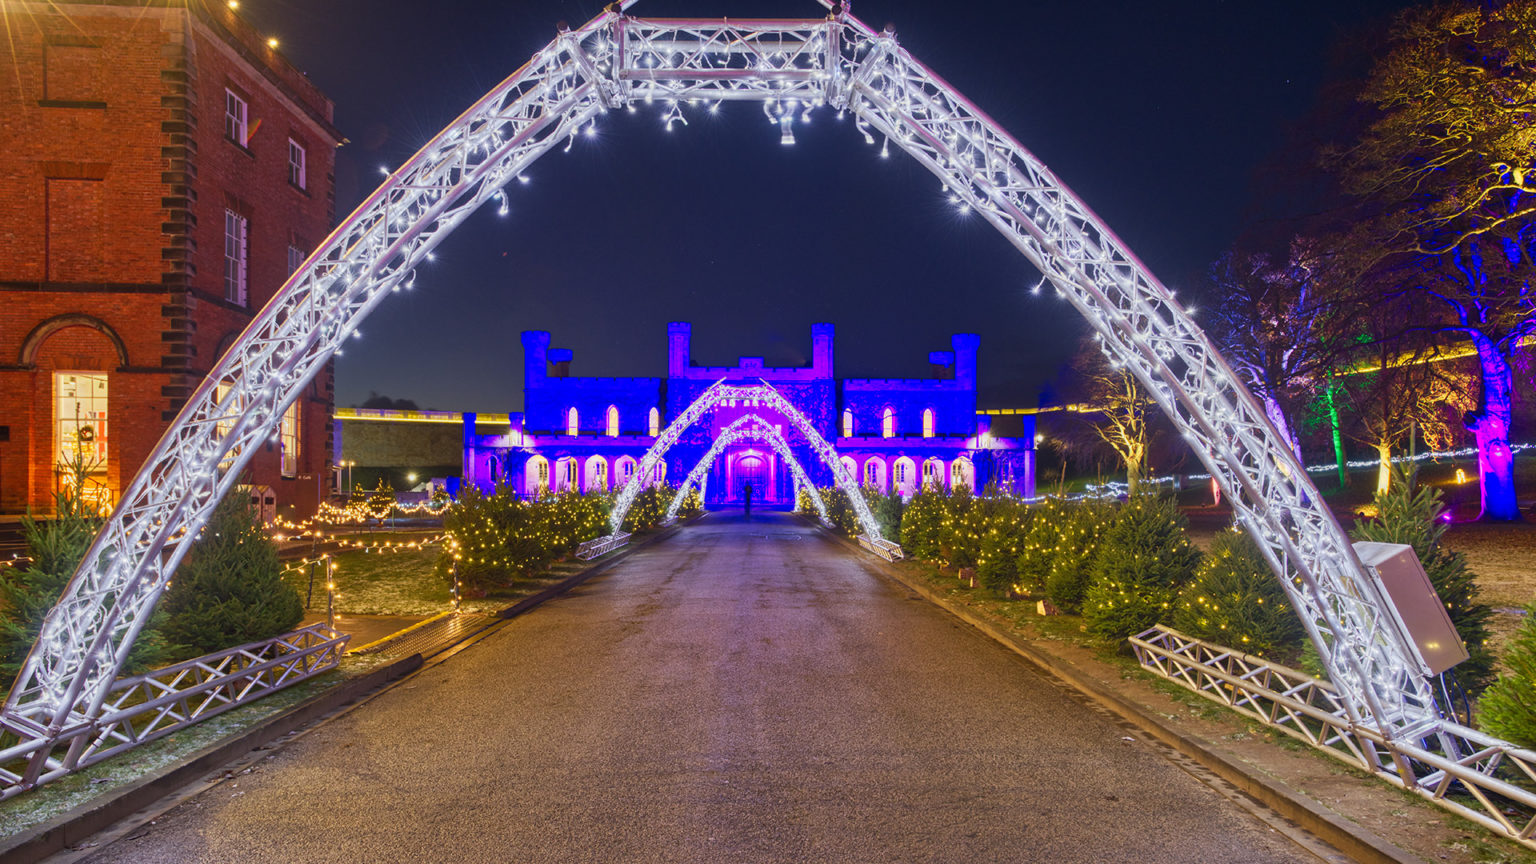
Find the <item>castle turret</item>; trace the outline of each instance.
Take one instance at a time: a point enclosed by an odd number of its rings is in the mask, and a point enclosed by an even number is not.
[[[691,322],[669,322],[668,327],[668,377],[681,377],[686,369],[691,365]]]
[[[831,323],[813,323],[812,328],[812,362],[814,373],[817,377],[833,377],[834,355],[835,325]]]
[[[979,335],[962,333],[953,335],[951,341],[954,354],[954,368],[955,380],[966,389],[975,390],[977,386],[977,356],[979,345]]]
[[[525,368],[524,387],[525,391],[543,385],[547,378],[547,357],[552,335],[548,331],[530,330],[522,332],[521,337],[525,355]]]

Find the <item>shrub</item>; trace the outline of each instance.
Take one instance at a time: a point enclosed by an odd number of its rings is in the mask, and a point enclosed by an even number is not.
[[[539,504],[542,539],[557,556],[571,553],[583,542],[608,533],[609,500],[603,496],[587,496],[574,491],[568,491],[555,496],[541,499]]]
[[[1201,561],[1191,582],[1180,592],[1171,621],[1173,627],[1187,634],[1256,655],[1277,655],[1288,662],[1295,659],[1305,638],[1305,632],[1279,581],[1263,557],[1257,545],[1246,532],[1236,528],[1217,534],[1208,553]]]
[[[1536,748],[1536,602],[1525,608],[1525,615],[1503,655],[1503,662],[1509,671],[1484,692],[1479,702],[1480,725],[1488,732],[1526,748]]]
[[[684,518],[688,518],[703,512],[704,508],[702,498],[697,489],[698,488],[690,488],[688,492],[684,497],[679,509],[679,515]]]
[[[1443,519],[1446,509],[1438,489],[1422,486],[1414,490],[1411,477],[1404,472],[1396,471],[1390,491],[1375,497],[1377,517],[1357,521],[1351,534],[1357,540],[1407,544],[1412,546],[1470,655],[1469,659],[1455,667],[1455,676],[1468,693],[1474,695],[1488,685],[1493,675],[1494,658],[1487,644],[1492,607],[1477,601],[1476,576],[1468,570],[1464,556],[1443,547],[1441,541],[1448,525]]]
[[[979,550],[979,537],[974,535],[971,513],[977,503],[967,490],[948,492],[938,487],[935,491],[943,506],[938,532],[939,556],[946,564],[955,567],[975,567],[976,555]],[[976,518],[983,518],[979,513]]]
[[[1060,512],[1054,532],[1054,545],[1049,551],[1049,567],[1044,578],[1044,590],[1048,599],[1065,613],[1077,614],[1082,611],[1097,547],[1117,518],[1115,505],[1101,501],[1082,501],[1065,505]],[[1032,524],[1038,525],[1041,519],[1037,517]]]
[[[887,494],[874,487],[867,487],[864,491],[865,498],[872,511],[883,538],[898,542],[901,535],[901,525],[905,503],[898,493]]]
[[[88,465],[76,464],[71,473],[77,480],[55,495],[55,518],[43,522],[28,515],[20,521],[31,561],[26,567],[0,567],[0,653],[0,687],[8,686],[18,673],[41,629],[45,617],[57,602],[100,529],[102,519],[83,492]],[[162,661],[166,646],[157,628],[164,615],[158,611],[134,643],[124,672],[139,672]]]
[[[482,596],[491,588],[509,585],[516,576],[535,573],[547,566],[557,552],[544,523],[544,511],[551,499],[532,501],[521,500],[506,486],[487,496],[472,484],[466,484],[461,490],[457,501],[444,511],[443,520],[445,539],[436,570],[451,584],[456,570],[462,591],[469,596]]]
[[[946,504],[943,493],[931,487],[925,486],[908,500],[903,511],[900,536],[901,545],[909,556],[923,560],[935,560],[939,558],[939,529],[945,516]]]
[[[1105,639],[1119,640],[1143,631],[1169,615],[1177,590],[1191,580],[1200,555],[1188,540],[1185,521],[1170,498],[1138,496],[1124,505],[1094,551],[1089,581],[1082,608],[1088,631]]]
[[[166,616],[162,631],[169,643],[193,656],[279,635],[293,629],[303,617],[303,605],[297,589],[283,581],[277,550],[244,495],[232,494],[220,502],[175,574],[161,606]]]
[[[1019,499],[1003,495],[994,495],[977,500],[968,517],[977,536],[976,567],[978,577],[986,587],[998,594],[1006,596],[1019,590],[1017,569],[1020,547],[1029,522],[1030,512]]]
[[[1058,499],[1052,498],[1033,508],[1026,529],[1021,536],[1015,564],[1016,584],[1021,592],[1027,594],[1039,594],[1044,592],[1048,578],[1058,552],[1062,525],[1068,505]]]
[[[643,532],[655,530],[665,516],[676,490],[661,484],[655,484],[643,488],[636,496],[625,516],[623,530],[630,532]]]

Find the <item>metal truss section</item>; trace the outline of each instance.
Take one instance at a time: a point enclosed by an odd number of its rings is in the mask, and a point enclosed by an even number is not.
[[[610,518],[611,532],[618,532],[636,497],[667,451],[677,443],[685,432],[726,400],[757,399],[761,406],[779,412],[807,441],[812,449],[833,473],[835,481],[854,507],[861,527],[873,537],[880,537],[879,528],[853,476],[840,461],[835,447],[826,441],[804,415],[774,388],[761,378],[756,385],[731,385],[722,379],[709,387],[659,434],[616,499]]]
[[[697,485],[701,490],[705,474],[718,456],[728,447],[745,440],[759,441],[770,445],[789,467],[796,481],[797,489],[807,489],[824,524],[831,524],[823,499],[797,459],[793,455],[784,439],[773,426],[756,414],[741,416],[721,430],[708,450],[691,471],[672,499],[665,515],[665,522],[675,520],[688,491]]]
[[[1428,750],[1413,743],[1393,739],[1350,722],[1342,694],[1330,684],[1308,674],[1159,626],[1129,640],[1143,668],[1304,742],[1355,767],[1364,769],[1430,800],[1444,808],[1532,848],[1536,848],[1536,794],[1528,788],[1536,779],[1536,754],[1453,722],[1444,722],[1439,733],[1453,744],[1449,752]]]
[[[905,558],[904,553],[900,545],[889,540],[873,538],[861,533],[857,539],[861,547],[891,563]]]
[[[627,532],[617,532],[591,539],[580,544],[575,554],[576,558],[584,561],[593,559],[628,544],[632,535]]]
[[[87,735],[79,737],[73,764],[75,768],[86,766],[229,709],[239,707],[269,693],[337,667],[350,636],[337,634],[323,624],[315,624],[272,639],[236,647],[114,682],[107,695],[103,712]],[[9,764],[29,753],[9,751],[0,755],[0,800],[71,771],[68,762],[43,749],[44,770],[33,784],[24,782],[24,774],[8,770]]]
[[[725,100],[758,100],[786,140],[817,105],[852,114],[869,143],[881,134],[941,178],[959,206],[994,225],[1102,335],[1105,353],[1135,373],[1221,484],[1242,524],[1257,538],[1315,641],[1356,733],[1412,742],[1435,736],[1448,753],[1460,739],[1447,738],[1422,669],[1339,527],[1289,448],[1192,318],[1099,219],[1022,146],[895,42],[839,9],[821,21],[645,21],[620,14],[626,3],[557,38],[430,141],[352,213],[288,280],[196,390],[128,488],[47,621],[0,715],[0,725],[21,741],[0,756],[32,758],[20,782],[31,783],[57,768],[50,754],[64,742],[70,745],[58,768],[72,769],[95,733],[118,669],[193,538],[289,405],[387,294],[411,288],[415,266],[478,207],[494,199],[506,211],[505,185],[551,148],[572,140],[606,111],[658,102],[668,127]],[[718,385],[667,428],[621,495],[615,525],[657,460],[685,429],[722,398],[759,398],[792,419],[849,494],[872,541],[880,538],[860,493],[826,441],[772,387]]]

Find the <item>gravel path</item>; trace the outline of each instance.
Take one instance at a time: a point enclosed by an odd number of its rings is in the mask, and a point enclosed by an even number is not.
[[[718,514],[626,559],[615,570],[520,618],[479,644],[273,753],[255,770],[218,786],[90,859],[97,862],[429,862],[1046,861],[1054,863],[1119,861],[1279,862],[1316,860],[998,646],[871,572],[863,559],[783,515],[767,514],[749,522]]]

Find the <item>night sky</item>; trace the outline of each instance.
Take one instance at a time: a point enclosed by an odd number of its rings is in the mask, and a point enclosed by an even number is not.
[[[830,109],[821,109],[786,148],[757,105],[742,103],[664,132],[656,106],[603,117],[597,137],[547,155],[529,170],[530,184],[509,187],[510,217],[486,207],[437,249],[437,262],[420,268],[415,291],[388,298],[337,362],[337,405],[357,405],[373,391],[439,410],[521,410],[521,329],[550,330],[555,346],[574,349],[573,375],[664,375],[666,321],[692,320],[694,362],[722,366],[741,356],[763,356],[771,366],[808,363],[812,321],[838,325],[837,370],[842,377],[924,376],[928,351],[947,348],[954,331],[981,334],[982,407],[1033,407],[1085,326],[1051,293],[1027,294],[1039,276],[990,226],[956,212],[932,175],[894,148],[886,161]],[[1409,4],[1390,0],[1260,2],[972,2],[856,0],[852,12],[877,29],[892,22],[902,44],[1011,132],[1095,209],[1161,279],[1176,289],[1190,286],[1250,217],[1255,172],[1314,105],[1338,39]],[[337,125],[351,141],[338,152],[338,219],[430,137],[551,39],[560,20],[578,26],[602,9],[598,0],[243,0],[242,14],[281,40],[283,53],[335,100]],[[815,0],[642,0],[629,13],[638,16],[823,17]]]

